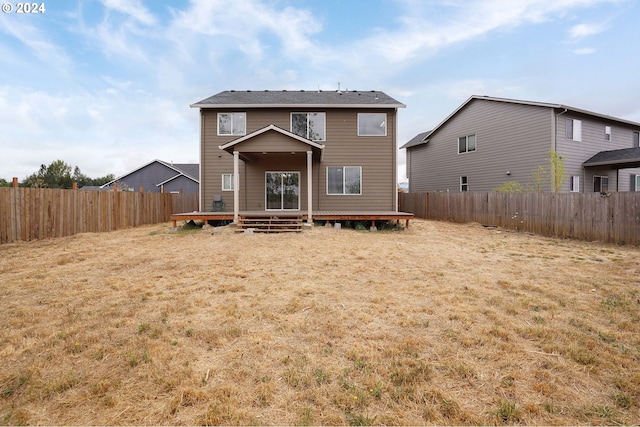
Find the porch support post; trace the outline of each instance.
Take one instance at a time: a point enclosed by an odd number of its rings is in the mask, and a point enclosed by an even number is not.
[[[313,162],[312,155],[312,151],[307,151],[307,187],[308,198],[307,205],[308,214],[307,223],[312,224],[313,219],[312,218],[312,212],[313,208],[312,203],[313,196],[312,169]]]
[[[240,185],[239,168],[239,154],[238,150],[233,152],[234,159],[234,163],[233,165],[234,169],[234,173],[233,177],[234,181],[234,223],[237,224],[239,223],[239,189]]]

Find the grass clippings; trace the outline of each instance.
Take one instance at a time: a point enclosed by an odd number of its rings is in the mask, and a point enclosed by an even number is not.
[[[43,241],[0,245],[0,361],[0,424],[97,425],[245,425],[250,424],[343,425],[474,424],[499,425],[636,424],[640,416],[640,249],[633,247],[554,239],[469,225],[413,220],[409,232],[374,232],[318,227],[293,235],[235,234],[230,227],[175,233],[165,224]]]

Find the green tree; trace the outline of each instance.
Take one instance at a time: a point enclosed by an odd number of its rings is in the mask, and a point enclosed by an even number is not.
[[[62,160],[55,160],[48,166],[42,164],[37,172],[27,177],[22,183],[23,186],[41,188],[71,188],[73,180],[71,174],[72,168]]]
[[[551,150],[549,152],[550,156],[549,160],[550,164],[550,178],[555,192],[560,192],[563,185],[567,178],[565,171],[565,159],[555,151]]]
[[[509,193],[521,193],[525,190],[522,184],[516,181],[505,181],[507,182],[503,182],[503,184],[493,190],[496,192]]]
[[[546,185],[548,181],[548,172],[545,166],[541,165],[533,171],[532,175],[533,179],[532,190],[534,192],[540,192],[538,193],[544,192]]]
[[[72,188],[73,183],[76,182],[79,188],[88,185],[101,185],[113,180],[115,177],[111,174],[99,178],[93,179],[82,173],[78,165],[73,168],[62,160],[56,160],[47,166],[42,164],[37,172],[30,175],[21,182],[21,186],[37,188],[57,188],[68,189]]]
[[[11,186],[11,183],[4,179],[0,178],[0,187],[7,187]]]

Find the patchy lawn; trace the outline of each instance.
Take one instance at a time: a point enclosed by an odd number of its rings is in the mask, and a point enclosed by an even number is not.
[[[422,424],[636,424],[640,418],[640,248],[546,238],[471,225],[413,220],[409,232],[367,232],[319,227],[294,235],[243,235],[228,228],[171,232],[168,223],[100,234],[84,234],[62,239],[0,245],[0,424],[173,424],[325,424],[329,425]]]

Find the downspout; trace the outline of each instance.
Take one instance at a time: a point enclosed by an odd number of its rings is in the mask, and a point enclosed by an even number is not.
[[[398,108],[395,108],[394,120],[393,137],[393,145],[392,143],[393,150],[392,152],[394,161],[393,174],[393,191],[394,197],[392,209],[394,207],[393,211],[398,212],[398,195],[397,164],[398,156],[397,137],[398,115]]]
[[[202,213],[203,203],[203,189],[204,185],[203,178],[203,169],[204,161],[203,157],[204,149],[204,114],[202,109],[200,109],[200,148],[199,146],[200,151],[199,174],[199,198],[198,202],[199,202],[198,210]]]

